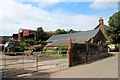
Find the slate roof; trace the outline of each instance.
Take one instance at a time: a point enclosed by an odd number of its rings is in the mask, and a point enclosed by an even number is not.
[[[101,24],[97,25],[94,29],[96,29],[100,27],[101,26],[108,27],[108,25],[99,25]]]
[[[99,29],[101,30],[105,37],[108,41],[112,41],[112,40],[111,36],[106,35],[105,31],[105,27],[110,27],[106,25],[99,25],[95,28],[94,29],[100,28]]]
[[[47,40],[47,42],[53,42],[47,45],[50,46],[67,46],[69,38],[70,39],[72,39],[72,42],[75,43],[85,43],[85,41],[87,41],[94,37],[97,33],[98,33],[99,29],[94,29],[96,30],[83,31],[75,33],[65,34],[54,35]]]

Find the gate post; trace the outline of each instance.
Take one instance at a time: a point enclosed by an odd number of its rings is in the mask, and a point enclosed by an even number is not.
[[[36,71],[38,71],[38,55],[39,55],[37,51],[36,55],[37,53],[36,58]]]
[[[71,38],[70,40],[69,38],[68,49],[68,64],[70,68],[72,66],[71,55],[72,42]]]

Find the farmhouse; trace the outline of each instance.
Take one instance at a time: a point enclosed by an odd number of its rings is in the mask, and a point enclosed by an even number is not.
[[[31,39],[35,40],[36,39],[37,31],[38,30],[34,30],[21,28],[19,29],[17,34],[13,34],[12,37],[13,42],[14,41],[19,40],[20,41],[22,39]],[[46,34],[51,34],[52,35],[56,33],[53,31],[45,31]]]
[[[96,28],[100,29],[108,41],[112,41],[112,40],[111,36],[106,35],[105,32],[105,27],[109,27],[108,26],[104,24],[104,20],[102,18],[101,16],[99,20],[99,25],[93,29],[98,29]]]

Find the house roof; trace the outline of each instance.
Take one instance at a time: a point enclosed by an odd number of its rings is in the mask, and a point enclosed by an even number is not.
[[[99,29],[94,29],[96,30],[83,31],[75,33],[65,34],[54,35],[47,40],[47,42],[53,42],[47,45],[50,46],[66,46],[68,43],[67,44],[68,40],[68,39],[72,39],[72,42],[75,43],[84,43],[92,38],[98,33]]]
[[[37,32],[35,31],[37,30],[26,29],[20,28],[18,32],[27,31]]]
[[[105,27],[110,27],[106,25],[99,25],[95,28],[93,29],[98,29],[99,28],[102,32],[106,38],[106,39],[110,41],[111,40],[112,40],[111,36],[108,36],[105,32]]]
[[[36,30],[26,29],[22,29],[28,31],[32,31],[36,32]]]
[[[96,29],[100,27],[100,26],[107,27],[109,26],[107,25],[99,25],[101,24],[97,25],[94,29]]]

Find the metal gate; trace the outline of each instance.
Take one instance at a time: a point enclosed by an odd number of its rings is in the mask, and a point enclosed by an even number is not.
[[[21,74],[28,73],[32,73],[37,71],[38,73],[38,70],[41,74],[44,73],[49,73],[58,71],[64,69],[68,68],[68,64],[67,51],[65,54],[65,51],[42,51],[40,52],[16,52],[4,53],[0,54],[1,58],[0,56],[0,62],[3,64],[0,64],[0,73],[2,76],[3,77],[13,77]]]

